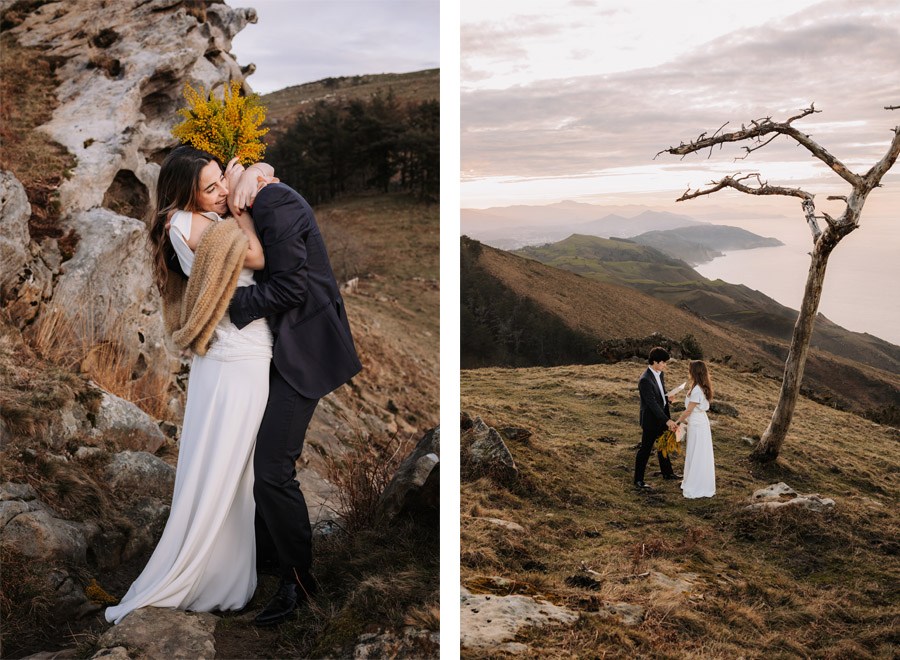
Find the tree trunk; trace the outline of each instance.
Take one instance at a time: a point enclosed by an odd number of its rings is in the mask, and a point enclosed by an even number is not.
[[[838,235],[829,227],[816,243],[813,253],[799,316],[794,328],[789,352],[786,362],[779,399],[769,425],[751,453],[753,459],[764,462],[771,462],[777,458],[789,428],[798,398],[814,324],[821,297],[827,264],[830,254],[842,236]]]

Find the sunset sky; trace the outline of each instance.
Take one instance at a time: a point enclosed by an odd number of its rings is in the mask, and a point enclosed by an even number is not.
[[[735,172],[759,171],[771,183],[802,187],[815,194],[847,194],[843,181],[783,136],[745,160],[735,162],[736,147],[680,159],[666,154],[653,159],[658,151],[730,122],[725,131],[766,115],[783,120],[813,101],[821,112],[796,123],[852,169],[863,173],[883,155],[892,136],[890,129],[900,123],[900,111],[885,111],[882,106],[900,104],[900,4],[899,0],[825,1],[757,0],[750,4],[700,0],[672,2],[638,2],[575,0],[568,2],[463,0],[461,11],[461,206],[473,208],[519,204],[546,204],[566,199],[603,204],[642,203],[690,214],[685,203],[673,204],[682,191]],[[772,201],[724,190],[706,203],[792,214],[796,200]],[[871,194],[867,208],[872,215],[887,215],[900,204],[900,166],[884,179],[885,188]]]
[[[227,0],[231,7],[254,7],[257,11],[259,22],[247,26],[234,38],[232,51],[241,65],[255,63],[258,69],[248,80],[254,91],[264,94],[290,86],[332,77],[387,73],[402,73],[439,67],[439,0]]]

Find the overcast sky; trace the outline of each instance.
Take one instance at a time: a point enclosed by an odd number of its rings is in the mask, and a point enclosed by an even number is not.
[[[814,193],[847,193],[842,181],[783,136],[746,160],[735,162],[736,149],[683,159],[666,155],[652,159],[659,150],[730,122],[725,131],[766,115],[783,120],[813,101],[821,112],[796,123],[853,170],[863,173],[886,152],[893,126],[900,124],[900,111],[885,111],[882,106],[900,104],[900,0],[790,0],[756,0],[749,4],[705,0],[653,1],[586,0],[552,3],[528,0],[462,0],[461,123],[461,206],[478,208],[519,203],[550,203],[564,199],[602,203],[643,203],[664,205],[683,213],[691,213],[684,203],[675,208],[673,201],[689,184],[695,187],[728,173],[758,171],[773,184],[799,185]],[[867,208],[884,213],[898,207],[899,166],[883,180],[892,190],[872,192]],[[763,209],[762,200],[723,190],[715,202],[752,203]]]
[[[401,73],[439,67],[439,0],[227,0],[231,7],[255,7],[259,22],[247,26],[234,38],[232,51],[241,65],[256,64],[257,70],[248,80],[253,90],[263,94],[290,86],[331,77],[386,73]]]

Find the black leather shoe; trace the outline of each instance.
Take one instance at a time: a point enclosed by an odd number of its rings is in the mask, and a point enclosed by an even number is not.
[[[292,580],[282,579],[275,594],[263,610],[254,618],[254,623],[259,626],[266,626],[277,625],[288,619],[299,606],[315,594],[314,582],[310,579],[304,585]]]
[[[667,480],[681,479],[683,475],[674,472],[673,473],[666,475],[662,477]]]
[[[640,490],[652,490],[652,486],[642,481],[637,481],[633,483],[635,487],[636,488]]]

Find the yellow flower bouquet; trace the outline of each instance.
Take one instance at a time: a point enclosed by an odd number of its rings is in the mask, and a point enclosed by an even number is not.
[[[189,83],[185,85],[184,95],[188,105],[177,112],[185,119],[173,129],[172,134],[183,143],[205,151],[217,157],[226,165],[235,156],[244,166],[262,160],[266,146],[260,139],[269,129],[259,127],[265,119],[265,107],[260,103],[258,94],[244,96],[240,94],[241,84],[235,80],[223,89],[223,99],[219,99],[202,87],[196,91]]]
[[[679,454],[680,450],[679,444],[675,432],[668,429],[656,439],[655,444],[656,449],[665,457]]]

